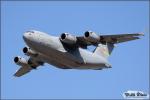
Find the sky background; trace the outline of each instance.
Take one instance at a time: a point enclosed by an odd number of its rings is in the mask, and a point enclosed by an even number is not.
[[[2,1],[1,8],[1,76],[1,98],[4,99],[108,99],[112,98],[117,99],[122,99],[122,93],[131,90],[139,90],[145,92],[149,92],[149,24],[149,7],[148,2],[144,1],[133,1],[122,2],[114,1],[110,1],[106,2],[102,1],[75,1],[70,2],[66,1],[49,1],[51,2],[44,1],[40,1],[36,2],[32,1],[24,1],[20,2],[16,1],[11,2],[6,1]],[[21,49],[25,46],[22,36],[24,32],[32,29],[40,31],[45,32],[52,35],[59,36],[63,32],[68,32],[78,36],[79,35],[83,35],[86,30],[91,30],[99,34],[118,34],[125,33],[144,32],[145,36],[138,40],[120,44],[117,45],[109,59],[109,60],[112,65],[112,69],[98,70],[65,70],[59,69],[47,64],[43,67],[37,69],[20,78],[15,78],[13,75],[20,66],[18,66],[13,62],[13,58],[18,55],[25,57]]]

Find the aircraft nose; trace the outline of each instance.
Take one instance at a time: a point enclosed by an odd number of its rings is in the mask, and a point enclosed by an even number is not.
[[[23,34],[23,37],[25,40],[29,38],[30,33],[26,32]]]
[[[32,31],[28,31],[23,34],[23,38],[26,40],[29,40],[32,36],[34,32]]]

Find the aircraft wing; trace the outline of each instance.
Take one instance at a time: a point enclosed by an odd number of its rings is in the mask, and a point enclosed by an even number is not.
[[[14,75],[14,76],[19,77],[31,71],[33,69],[31,67],[27,65],[28,66],[21,66],[21,67]]]
[[[118,43],[125,42],[137,39],[139,39],[138,35],[139,36],[143,36],[145,34],[141,33],[135,33],[131,34],[123,34],[117,35],[119,34],[115,35],[102,35],[103,41],[109,42],[112,43]]]
[[[28,61],[29,64],[25,64],[27,63],[19,65],[21,66],[22,67],[18,70],[17,71],[14,75],[14,76],[19,77],[28,73],[33,69],[35,69],[41,65],[45,64],[43,63],[45,62],[37,61],[33,58],[31,56]],[[19,64],[22,62],[20,60],[20,63]],[[19,58],[22,59],[24,58]],[[17,62],[16,61],[16,63],[17,63]]]
[[[95,43],[92,43],[86,40],[83,36],[81,37],[77,37],[78,43],[80,45],[84,47],[85,46],[94,45],[100,43],[106,43],[107,42],[115,44],[129,41],[139,39],[139,36],[143,36],[145,34],[141,33],[134,33],[132,34],[123,34],[109,35],[100,35],[100,39],[99,42]]]

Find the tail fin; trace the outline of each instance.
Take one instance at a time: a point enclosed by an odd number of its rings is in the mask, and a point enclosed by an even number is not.
[[[114,44],[112,43],[108,43],[104,44],[98,44],[98,45],[93,53],[99,55],[104,56],[102,57],[108,58],[110,55],[114,47]]]

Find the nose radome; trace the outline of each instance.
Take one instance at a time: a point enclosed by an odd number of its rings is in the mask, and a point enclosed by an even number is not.
[[[23,35],[23,39],[26,40],[30,40],[30,39],[32,35],[32,33],[30,32],[25,32]]]
[[[26,32],[23,34],[23,38],[26,39],[28,38],[29,33]]]

